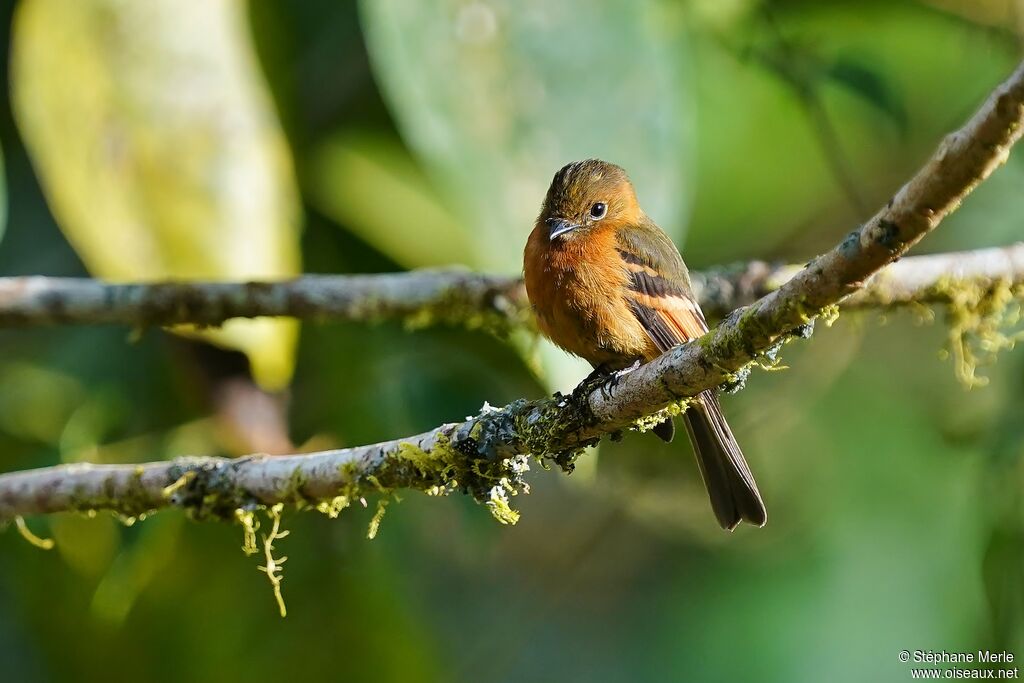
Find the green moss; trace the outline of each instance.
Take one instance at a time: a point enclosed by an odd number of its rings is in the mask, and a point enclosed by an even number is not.
[[[321,501],[315,505],[315,509],[320,513],[325,515],[331,519],[336,519],[342,511],[350,506],[351,500],[348,495],[338,495],[329,500]]]
[[[256,543],[256,531],[261,527],[255,511],[249,510],[235,509],[235,519],[243,527],[243,541],[242,550],[247,555],[255,554],[258,550]]]
[[[460,481],[466,481],[465,470],[465,455],[454,449],[449,436],[440,433],[434,440],[430,453],[411,443],[404,442],[399,445],[398,457],[414,470],[424,484],[423,490],[428,490],[434,495],[444,495],[460,487]]]
[[[122,486],[115,475],[111,474],[104,481],[101,492],[97,493],[94,488],[78,490],[70,496],[69,511],[80,512],[95,515],[95,510],[108,510],[124,522],[141,518],[154,509],[152,502],[142,483],[142,477],[144,470],[141,466],[137,466],[128,480],[127,487]]]
[[[263,535],[263,543],[265,559],[265,564],[257,568],[266,574],[272,586],[272,590],[282,618],[286,617],[287,612],[281,586],[283,580],[282,569],[283,564],[287,561],[287,557],[274,558],[274,542],[289,535],[289,531],[280,529],[282,512],[284,508],[284,503],[277,503],[268,509],[267,513],[271,526],[270,533]]]
[[[523,477],[529,470],[529,457],[517,453],[511,443],[517,443],[522,435],[516,430],[519,424],[529,425],[534,423],[527,417],[533,404],[522,400],[502,410],[485,405],[477,419],[434,437],[428,451],[413,442],[401,442],[372,475],[365,475],[357,483],[362,487],[369,485],[379,490],[388,491],[399,488],[413,488],[434,496],[459,491],[469,494],[482,503],[503,523],[511,523],[519,516],[508,504],[509,497],[528,492],[529,488]]]
[[[756,304],[745,309],[733,325],[696,340],[706,356],[722,359],[727,365],[718,367],[725,375],[725,380],[720,388],[727,393],[734,393],[742,389],[752,370],[758,368],[768,371],[777,371],[787,369],[780,361],[780,354],[783,346],[794,339],[807,339],[813,334],[815,321],[820,319],[829,327],[839,318],[839,305],[828,305],[819,310],[808,307],[805,298],[796,298],[779,308],[768,319],[762,319],[761,313]],[[787,324],[794,316],[803,322],[785,334],[779,335],[773,332]],[[728,363],[745,358],[750,358],[733,369]],[[770,346],[764,351],[757,350],[770,342]]]
[[[354,482],[359,476],[360,470],[357,464],[352,461],[345,461],[338,467],[338,472],[342,480],[350,482]]]
[[[695,399],[690,398],[677,401],[657,412],[638,419],[630,427],[637,432],[645,432],[649,431],[667,419],[674,418],[685,413]]]
[[[377,503],[377,509],[369,524],[367,534],[367,538],[371,540],[376,538],[382,520],[385,514],[387,507],[390,502],[389,498],[382,497]]]
[[[840,307],[836,304],[832,304],[822,309],[818,317],[825,323],[827,327],[831,327],[840,316]]]
[[[135,518],[152,510],[153,506],[143,487],[142,480],[144,469],[140,466],[136,466],[129,480],[128,489],[116,498],[120,504],[116,511],[124,518]]]
[[[39,537],[30,530],[22,516],[15,516],[14,521],[18,532],[26,541],[35,547],[45,550],[52,550],[55,546],[53,539]]]
[[[555,464],[568,474],[573,471],[576,459],[590,446],[596,445],[600,439],[596,437],[582,441],[566,449],[552,449],[550,443],[564,443],[566,436],[595,425],[597,421],[590,409],[587,399],[592,387],[582,383],[573,393],[567,396],[557,394],[549,401],[530,403],[524,401],[511,404],[517,407],[514,427],[523,451]]]
[[[490,489],[505,476],[517,483],[521,474],[509,460],[515,460],[515,451],[506,444],[516,437],[514,425],[520,407],[513,405],[506,409],[495,409],[485,404],[480,416],[473,422],[460,427],[449,434],[443,433],[435,437],[428,453],[413,443],[402,442],[378,475],[387,486],[396,488],[399,481],[404,489],[411,482],[413,487],[433,495],[440,495],[459,490],[469,493],[481,501],[486,501]]]
[[[286,490],[283,495],[282,498],[293,503],[297,509],[302,509],[311,503],[315,505],[320,501],[311,501],[304,495],[303,490],[308,480],[298,465],[290,475]]]
[[[520,516],[519,512],[511,508],[509,504],[509,492],[516,493],[515,489],[505,480],[498,485],[492,487],[486,504],[494,518],[502,524],[511,525],[515,525],[519,520]]]
[[[989,378],[978,374],[978,369],[994,364],[999,352],[1013,348],[1016,342],[1024,338],[1024,329],[1021,329],[1022,313],[1020,301],[1024,296],[1024,285],[1015,284],[1006,278],[990,282],[975,280],[958,280],[954,278],[943,278],[926,294],[926,298],[946,301],[946,320],[949,328],[948,345],[945,355],[952,358],[957,379],[967,388],[986,385]]]
[[[529,308],[509,300],[503,293],[494,292],[489,306],[481,307],[478,301],[468,301],[462,287],[454,286],[439,297],[417,310],[406,315],[403,321],[406,329],[415,330],[437,325],[456,326],[472,330],[482,330],[504,339],[508,339],[515,330],[534,325]]]

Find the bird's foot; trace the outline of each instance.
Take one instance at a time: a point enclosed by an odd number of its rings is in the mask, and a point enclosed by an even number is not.
[[[604,399],[610,399],[612,391],[616,388],[623,377],[640,367],[641,361],[638,359],[631,365],[613,372],[609,380],[603,384],[601,388]]]
[[[603,398],[607,400],[611,398],[611,394],[618,385],[622,377],[640,367],[641,361],[637,360],[632,365],[616,370],[609,370],[606,365],[597,366],[580,384],[573,393],[576,396],[587,396],[595,390],[600,390]]]
[[[582,380],[572,393],[573,398],[583,398],[587,396],[595,390],[602,387],[609,379],[612,373],[606,366],[602,365],[596,367],[587,377]]]

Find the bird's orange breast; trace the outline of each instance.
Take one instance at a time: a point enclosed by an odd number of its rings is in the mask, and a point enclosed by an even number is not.
[[[546,226],[540,223],[530,235],[524,255],[524,278],[529,298],[535,310],[541,331],[560,347],[587,360],[594,366],[603,365],[610,369],[628,366],[636,360],[651,357],[651,340],[630,309],[625,294],[630,276],[616,248],[615,232],[612,228],[590,229],[586,233],[550,242]]]

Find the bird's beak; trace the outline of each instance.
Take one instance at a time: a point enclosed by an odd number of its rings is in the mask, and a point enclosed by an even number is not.
[[[549,229],[549,239],[552,240],[581,226],[577,224],[573,224],[566,220],[561,218],[549,218],[545,221]]]

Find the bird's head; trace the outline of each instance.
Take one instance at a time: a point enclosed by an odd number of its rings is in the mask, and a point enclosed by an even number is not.
[[[639,210],[634,189],[624,170],[619,166],[597,159],[590,159],[570,163],[556,173],[545,198],[538,221],[538,229],[547,230],[549,239],[553,242],[580,237],[599,226],[612,226],[635,220]]]

